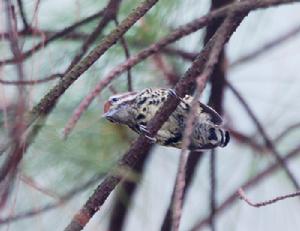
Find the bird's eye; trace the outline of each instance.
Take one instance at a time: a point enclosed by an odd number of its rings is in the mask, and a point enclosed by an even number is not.
[[[113,102],[117,102],[118,100],[118,98],[112,98],[111,101]]]

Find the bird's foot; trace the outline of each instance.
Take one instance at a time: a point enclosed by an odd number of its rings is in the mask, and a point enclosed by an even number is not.
[[[170,91],[168,93],[169,95],[174,96],[180,100],[180,101],[184,102],[183,99],[176,94],[175,90],[171,89],[167,90]]]
[[[157,139],[153,137],[150,136],[150,133],[146,126],[142,125],[139,125],[139,128],[142,134],[143,135],[148,139],[152,142],[150,143],[156,143],[157,141]]]

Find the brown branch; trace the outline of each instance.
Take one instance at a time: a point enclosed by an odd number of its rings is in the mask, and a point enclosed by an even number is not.
[[[263,126],[258,119],[254,113],[245,100],[242,96],[233,85],[226,81],[226,84],[228,87],[237,98],[245,109],[250,117],[252,119],[263,138],[266,146],[271,152],[275,158],[278,163],[280,163],[281,166],[297,190],[298,188],[299,190],[299,184],[295,177],[290,170],[283,160],[280,153],[277,150],[274,144],[267,134]]]
[[[272,175],[276,170],[280,169],[281,165],[277,162],[275,163],[270,165],[253,177],[248,180],[239,187],[238,188],[249,189],[257,185],[263,181],[267,177]],[[237,189],[236,188],[233,193],[228,196],[217,208],[215,211],[215,216],[219,215],[227,209],[234,205],[238,198],[236,194]],[[210,215],[208,215],[196,223],[191,230],[192,231],[198,231],[204,227],[204,226],[209,224],[210,220]],[[285,155],[283,159],[285,162],[296,157],[300,154],[300,146],[297,146],[292,150]]]
[[[251,202],[251,200],[247,198],[247,197],[243,189],[241,187],[238,191],[238,196],[243,200],[249,205],[256,208],[269,205],[277,202],[278,201],[283,200],[289,198],[300,196],[300,191],[299,191],[292,193],[275,197],[275,198],[268,200],[256,203]]]

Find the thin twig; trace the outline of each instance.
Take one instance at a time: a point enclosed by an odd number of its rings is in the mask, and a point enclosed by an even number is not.
[[[299,191],[292,193],[275,197],[275,198],[268,200],[256,203],[252,202],[251,201],[246,195],[243,189],[241,187],[238,191],[238,196],[243,200],[249,205],[253,207],[259,208],[260,207],[269,205],[277,202],[278,201],[283,200],[289,198],[300,196],[300,191]]]
[[[130,57],[130,53],[128,47],[128,45],[125,38],[124,37],[123,35],[120,39],[120,42],[123,48],[125,55],[126,59],[129,59]],[[127,71],[127,88],[129,92],[132,91],[133,91],[132,83],[131,68],[128,68]],[[114,20],[117,27],[119,24],[117,17],[116,16]]]
[[[20,12],[20,13],[22,20],[24,28],[24,30],[25,30],[30,27],[29,23],[28,23],[24,9],[23,1],[21,0],[17,0],[18,5]]]

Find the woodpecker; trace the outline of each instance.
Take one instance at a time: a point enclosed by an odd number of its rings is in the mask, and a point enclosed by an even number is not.
[[[186,120],[190,110],[193,97],[187,94],[181,101],[175,110],[157,133],[155,137],[148,137],[147,124],[154,116],[166,100],[170,94],[174,95],[176,93],[172,89],[158,88],[156,89],[148,88],[138,92],[136,91],[124,93],[112,96],[104,103],[104,112],[103,117],[111,122],[126,125],[138,134],[142,134],[158,144],[165,146],[169,146],[177,148],[182,148],[182,143]],[[227,145],[230,139],[229,133],[221,127],[223,121],[220,115],[215,110],[199,101],[196,112],[196,119],[190,140],[190,145],[188,148],[191,150],[200,150],[211,149],[219,146],[224,147]]]

